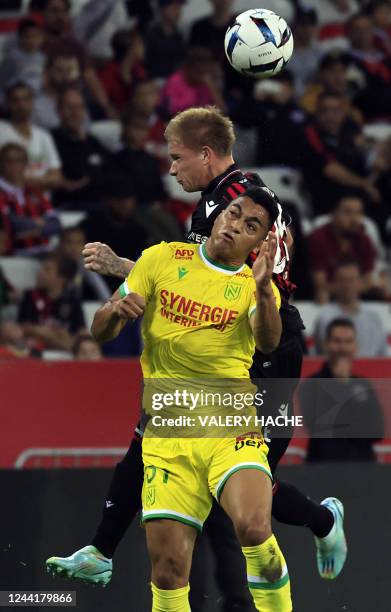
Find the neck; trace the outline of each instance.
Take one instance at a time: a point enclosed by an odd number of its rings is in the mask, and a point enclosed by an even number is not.
[[[31,123],[27,120],[11,120],[12,125],[16,130],[24,135],[30,136],[31,134]]]
[[[64,288],[65,287],[61,284],[62,285],[57,285],[49,288],[45,291],[50,299],[54,300],[58,298],[62,295]]]
[[[213,238],[209,238],[206,243],[201,246],[204,255],[210,262],[232,269],[238,269],[242,267],[245,262],[228,254],[221,253],[214,243]]]
[[[359,303],[357,299],[351,299],[353,300],[345,301],[339,301],[338,304],[342,310],[346,313],[351,314],[356,313],[358,309]]]
[[[232,154],[223,158],[216,158],[213,164],[209,169],[209,179],[208,183],[227,171],[229,167],[235,163]]]
[[[176,30],[177,29],[175,24],[174,24],[170,21],[163,18],[162,17],[161,24],[162,30],[163,30],[165,34],[173,34]]]

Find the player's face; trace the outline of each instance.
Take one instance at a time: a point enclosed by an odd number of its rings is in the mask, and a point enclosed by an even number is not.
[[[171,176],[175,176],[177,181],[183,188],[187,192],[194,192],[199,191],[205,188],[211,180],[208,175],[207,168],[208,168],[205,157],[205,153],[203,150],[199,151],[195,151],[187,147],[178,141],[173,140],[168,142],[168,151],[172,161],[169,172]]]
[[[249,197],[239,197],[234,201],[219,215],[214,224],[211,235],[211,239],[217,254],[225,258],[229,258],[240,263],[245,261],[250,252],[258,248],[267,235],[269,230],[269,215],[265,208],[255,203]]]

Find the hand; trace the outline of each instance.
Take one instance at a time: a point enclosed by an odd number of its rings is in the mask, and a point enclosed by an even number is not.
[[[331,369],[333,377],[341,379],[347,379],[351,378],[352,372],[352,362],[350,358],[343,356],[339,356],[331,365]]]
[[[110,275],[117,276],[118,269],[122,264],[121,258],[116,255],[108,245],[100,242],[95,242],[91,243],[87,243],[84,247],[82,254],[84,258],[84,264],[86,269],[105,275]],[[125,277],[126,273],[122,276]]]
[[[271,291],[270,283],[273,273],[275,256],[277,251],[277,239],[275,234],[270,231],[267,237],[263,242],[257,258],[253,264],[252,271],[256,284],[257,292],[263,293]]]
[[[145,301],[143,297],[135,293],[130,293],[130,294],[119,300],[112,302],[113,311],[120,319],[125,320],[130,320],[134,321],[138,319],[144,313],[146,306]]]

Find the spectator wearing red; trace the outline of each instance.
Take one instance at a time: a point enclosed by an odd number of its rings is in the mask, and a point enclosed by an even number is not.
[[[56,214],[53,209],[49,200],[38,190],[26,187],[25,173],[27,165],[27,154],[24,148],[17,144],[10,143],[0,150],[0,229],[5,233],[5,255],[16,254],[22,255],[33,254],[40,254],[50,249],[49,238],[59,233],[60,229],[60,223]]]
[[[146,80],[146,72],[144,64],[144,56],[145,52],[144,45],[142,38],[138,31],[126,29],[117,31],[112,38],[111,44],[114,56],[112,61],[101,71],[100,78],[108,98],[115,109],[120,113],[124,111],[130,102],[135,86],[141,81]]]
[[[40,352],[34,348],[30,347],[24,334],[22,326],[13,321],[5,321],[0,324],[0,361],[7,361],[16,359],[31,358],[36,358],[40,357]]]
[[[309,263],[314,289],[315,300],[320,303],[329,302],[332,291],[332,281],[337,267],[343,260],[350,259],[356,261],[360,268],[363,292],[370,291],[373,286],[373,274],[377,253],[374,245],[365,231],[363,224],[364,205],[360,198],[353,196],[347,196],[342,198],[337,202],[329,222],[314,230],[309,236]]]
[[[309,122],[304,131],[304,147],[302,153],[303,172],[312,198],[315,214],[329,213],[333,203],[340,197],[349,193],[353,190],[360,190],[368,200],[375,202],[380,201],[380,194],[366,175],[366,165],[365,152],[362,146],[361,127],[347,116],[347,105],[344,97],[337,93],[324,93],[318,97],[315,115],[313,120]]]
[[[23,328],[25,336],[29,339],[31,344],[39,348],[70,351],[73,345],[76,336],[85,326],[84,316],[78,298],[69,288],[76,271],[76,264],[68,259],[62,259],[52,253],[46,257],[42,264],[38,275],[36,289],[25,291],[19,309],[18,319]]]
[[[181,69],[175,72],[168,80],[161,93],[161,107],[167,118],[171,118],[177,113],[192,107],[211,105],[215,105],[219,107],[223,110],[225,105],[223,99],[213,78],[214,65],[212,53],[207,49],[199,48],[190,48],[187,53],[185,61]]]

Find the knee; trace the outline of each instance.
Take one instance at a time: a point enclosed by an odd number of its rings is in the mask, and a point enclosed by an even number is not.
[[[184,562],[179,558],[175,558],[170,555],[161,557],[154,565],[153,570],[153,584],[160,589],[173,589],[180,588],[186,585],[188,581],[186,575],[186,567]]]
[[[238,539],[242,547],[243,546],[256,546],[266,541],[272,535],[270,519],[269,517],[255,516],[244,516],[235,523],[235,527]]]

